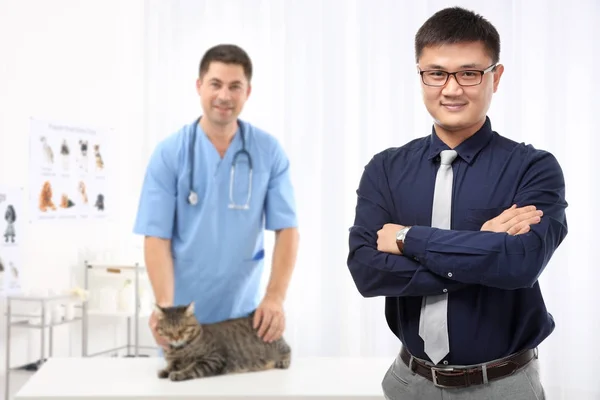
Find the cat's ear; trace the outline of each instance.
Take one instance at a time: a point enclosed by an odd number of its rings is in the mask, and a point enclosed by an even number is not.
[[[163,317],[164,315],[164,311],[158,304],[154,304],[154,309],[156,314],[159,319]]]
[[[193,316],[194,314],[195,306],[193,300],[186,308],[185,315],[188,316]]]

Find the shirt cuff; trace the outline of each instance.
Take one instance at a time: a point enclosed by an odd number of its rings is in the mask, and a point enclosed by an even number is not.
[[[425,257],[428,241],[437,228],[422,226],[412,226],[406,236],[404,242],[403,255],[412,259],[418,262]]]

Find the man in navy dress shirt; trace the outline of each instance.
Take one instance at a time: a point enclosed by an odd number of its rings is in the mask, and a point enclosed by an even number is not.
[[[448,8],[435,14],[416,32],[415,43],[418,77],[421,81],[424,104],[434,121],[430,135],[414,140],[401,147],[387,149],[375,155],[366,166],[359,184],[355,220],[349,235],[348,268],[359,292],[365,297],[386,296],[385,314],[389,327],[402,343],[401,351],[381,383],[388,399],[439,399],[443,398],[478,399],[536,399],[544,396],[538,370],[537,347],[554,329],[554,321],[544,304],[538,279],[567,233],[565,185],[561,167],[551,153],[508,139],[495,132],[487,114],[492,98],[498,87],[504,68],[499,62],[500,40],[497,30],[483,17],[461,8]],[[448,293],[447,320],[450,351],[436,366],[425,352],[419,329],[422,298]],[[458,155],[452,164],[453,178],[451,230],[431,227],[434,189],[441,151],[454,149]]]

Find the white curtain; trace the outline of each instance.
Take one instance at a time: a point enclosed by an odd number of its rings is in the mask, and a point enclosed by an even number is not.
[[[146,158],[158,141],[197,117],[201,111],[194,84],[200,59],[206,48],[222,42],[236,43],[248,51],[254,62],[253,92],[241,117],[268,130],[280,139],[291,160],[301,226],[301,248],[287,303],[288,336],[298,356],[395,356],[400,344],[385,325],[383,298],[364,299],[357,293],[346,267],[348,228],[353,223],[356,190],[363,167],[374,153],[430,133],[431,120],[422,103],[414,58],[414,35],[421,24],[438,9],[458,4],[485,15],[500,31],[502,42],[501,60],[506,69],[489,113],[494,129],[501,134],[552,152],[563,166],[567,184],[569,234],[540,279],[549,311],[556,318],[557,328],[541,347],[542,377],[550,399],[600,399],[600,387],[596,373],[600,358],[600,315],[596,293],[600,272],[592,256],[600,220],[595,204],[600,194],[600,179],[593,169],[599,141],[593,120],[600,109],[600,75],[597,68],[600,63],[600,2],[596,0],[463,1],[333,0],[190,0],[170,1],[148,0],[146,4]]]

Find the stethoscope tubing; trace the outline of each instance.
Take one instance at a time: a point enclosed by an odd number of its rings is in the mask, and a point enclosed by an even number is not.
[[[251,196],[252,186],[252,176],[253,168],[251,154],[246,150],[245,133],[245,127],[238,119],[238,124],[240,128],[240,134],[242,142],[242,149],[237,151],[234,155],[231,166],[230,179],[230,194],[229,192],[230,201],[229,208],[240,209],[248,209]],[[245,204],[241,206],[235,204],[233,200],[233,184],[235,172],[235,166],[237,158],[241,155],[245,155],[247,158],[249,166],[249,187],[247,200]],[[190,191],[188,197],[188,202],[195,207],[198,201],[198,197],[193,185],[194,179],[194,153],[196,144],[198,127],[201,116],[196,120],[194,129],[192,136],[189,155],[191,167],[189,176],[189,183]]]

